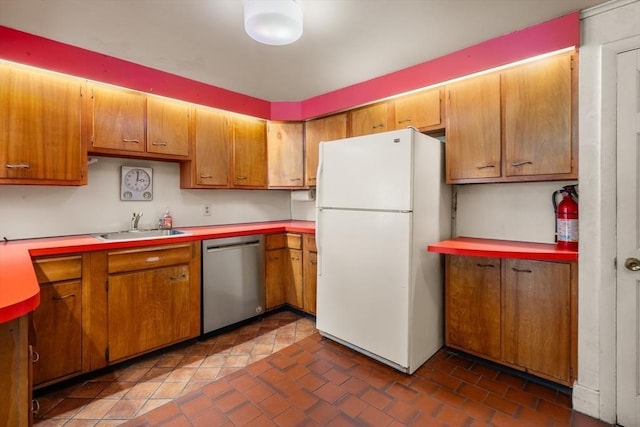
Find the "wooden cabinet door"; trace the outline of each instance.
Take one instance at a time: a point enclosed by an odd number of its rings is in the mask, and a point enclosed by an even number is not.
[[[317,253],[315,252],[305,251],[304,255],[303,278],[304,283],[303,288],[303,310],[308,313],[316,315],[317,275]]]
[[[446,178],[448,183],[462,182],[480,178],[501,178],[501,138],[500,75],[495,73],[478,77],[470,78],[447,86],[446,90],[447,112],[447,138],[445,146],[446,152]]]
[[[302,251],[298,249],[288,249],[288,263],[286,270],[289,276],[286,284],[285,297],[286,303],[287,303],[296,308],[303,309],[303,260]]]
[[[401,97],[394,101],[394,115],[395,113],[394,129],[403,129],[412,126],[420,130],[426,130],[435,128],[444,127],[441,112],[441,88],[427,91]]]
[[[577,178],[572,148],[572,55],[563,55],[549,58],[503,71],[504,111],[505,175],[510,176],[567,174]]]
[[[0,182],[13,183],[44,183],[49,180],[53,183],[78,185],[86,182],[86,148],[81,139],[82,89],[85,83],[76,79],[7,64],[0,64],[0,110],[2,114],[0,118]]]
[[[97,84],[91,84],[91,89],[93,109],[93,119],[92,148],[98,149],[117,150],[141,153],[145,152],[145,127],[146,97],[144,93]]]
[[[285,284],[288,277],[287,271],[284,264],[288,261],[286,248],[279,249],[267,250],[265,254],[266,258],[265,267],[265,303],[266,309],[271,309],[280,306],[285,303]]]
[[[529,260],[505,259],[504,312],[503,357],[508,362],[524,368],[533,373],[551,379],[568,383],[572,375],[571,370],[572,351],[571,346],[571,287],[571,264]]]
[[[189,116],[190,108],[189,104],[183,102],[152,96],[147,96],[147,152],[177,156],[189,156]]]
[[[82,371],[82,285],[80,280],[41,285],[41,303],[32,315],[36,338],[34,349],[37,354],[38,361],[33,365],[33,378],[34,386],[43,383],[78,372]]]
[[[350,136],[354,137],[364,135],[379,133],[389,130],[388,119],[388,103],[378,103],[373,105],[350,111],[351,117],[351,131]]]
[[[305,123],[305,186],[316,186],[316,177],[318,165],[319,143],[323,141],[329,141],[346,138],[347,136],[347,113],[338,114],[309,121]]]
[[[268,186],[279,188],[302,187],[304,183],[303,161],[304,139],[303,133],[304,129],[302,123],[268,122],[267,127],[268,169]]]
[[[195,155],[193,161],[188,164],[181,164],[181,168],[186,167],[196,169],[188,172],[194,175],[193,179],[197,186],[228,187],[230,182],[230,140],[229,117],[227,113],[217,110],[197,107],[195,111],[195,128],[194,137]],[[181,181],[183,176],[181,172]]]
[[[190,323],[190,278],[188,265],[180,265],[120,274],[110,274],[108,281],[108,333],[109,363],[170,344],[189,337],[191,332]]]
[[[446,331],[445,336],[446,344],[475,354],[497,360],[501,359],[501,261],[497,258],[485,258],[462,256],[446,256],[446,268],[447,282],[445,292]]]
[[[265,122],[261,120],[234,116],[231,121],[233,132],[233,187],[244,187],[265,188],[267,176],[267,162],[266,129]]]

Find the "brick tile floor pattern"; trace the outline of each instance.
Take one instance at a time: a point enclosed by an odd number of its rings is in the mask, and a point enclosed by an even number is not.
[[[403,374],[320,336],[311,320],[290,312],[281,312],[231,332],[134,363],[117,370],[40,397],[41,410],[34,424],[38,426],[113,426],[136,427],[159,426],[173,427],[264,426],[447,426],[451,427],[502,426],[605,426],[608,425],[571,410],[570,395],[480,363],[441,350],[411,376]]]

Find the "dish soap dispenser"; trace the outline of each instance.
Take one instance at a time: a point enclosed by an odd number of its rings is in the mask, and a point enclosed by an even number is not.
[[[173,222],[172,217],[170,213],[168,208],[167,208],[162,218],[161,219],[161,228],[165,230],[171,230],[172,228]]]

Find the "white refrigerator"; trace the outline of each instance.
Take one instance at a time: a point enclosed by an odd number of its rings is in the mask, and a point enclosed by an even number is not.
[[[316,239],[318,252],[317,301],[316,325],[321,335],[350,347],[406,373],[412,373],[443,345],[443,264],[439,254],[427,252],[426,245],[451,237],[451,188],[444,183],[444,143],[411,129],[389,132],[320,143],[316,201]]]

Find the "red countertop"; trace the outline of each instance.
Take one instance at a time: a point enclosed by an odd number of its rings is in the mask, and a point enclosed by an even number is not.
[[[91,251],[148,246],[251,234],[265,234],[285,232],[314,233],[316,223],[309,221],[275,221],[269,222],[176,228],[189,234],[176,237],[159,238],[150,240],[126,241],[102,241],[90,235],[81,235],[19,240],[0,243],[0,323],[6,322],[33,311],[40,303],[39,287],[32,263],[32,257],[38,256],[57,255]]]
[[[453,238],[426,246],[428,251],[451,255],[477,256],[482,257],[514,258],[553,261],[577,261],[578,257],[578,251],[562,250],[557,249],[556,244],[537,243],[491,239],[464,237]]]

